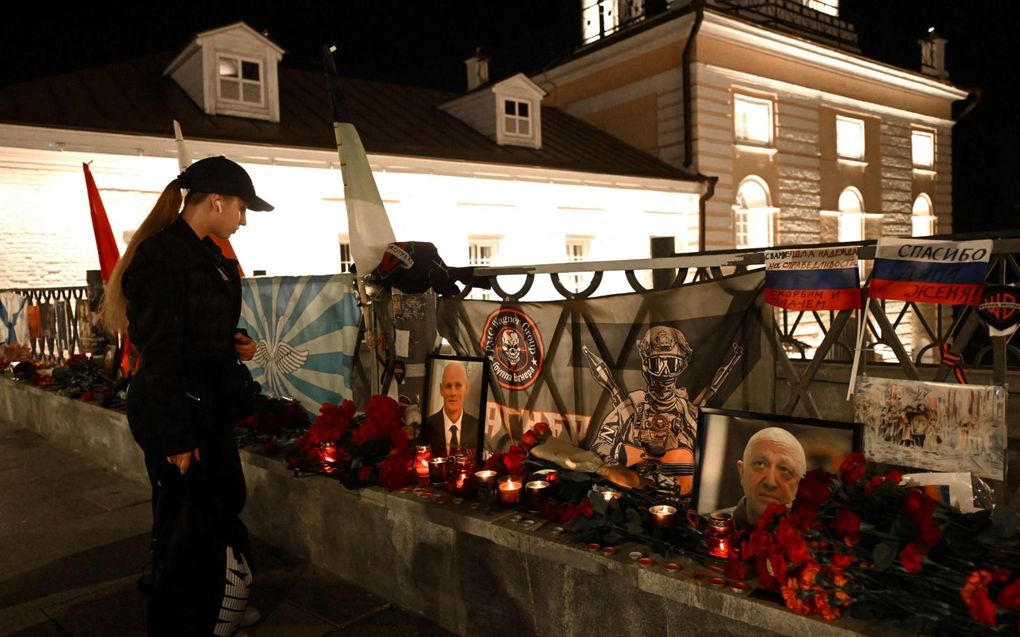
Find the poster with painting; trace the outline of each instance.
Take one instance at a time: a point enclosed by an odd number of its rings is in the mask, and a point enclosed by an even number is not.
[[[864,452],[873,461],[937,471],[969,471],[984,478],[1004,480],[1004,455],[1006,446],[1005,393],[999,386],[949,384],[860,376],[857,381],[855,393],[855,419],[864,425]]]

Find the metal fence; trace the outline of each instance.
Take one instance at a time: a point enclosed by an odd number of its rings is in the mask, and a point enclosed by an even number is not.
[[[788,397],[776,406],[778,414],[793,414],[796,409],[818,419],[825,416],[812,385],[822,369],[851,364],[859,320],[866,322],[862,353],[864,364],[892,366],[896,374],[913,380],[946,381],[957,367],[978,368],[990,373],[993,384],[1005,384],[1007,368],[1020,369],[1020,350],[1014,337],[989,337],[974,308],[871,300],[866,300],[867,280],[862,291],[866,298],[862,312],[793,312],[777,309],[773,332],[767,335],[777,349],[777,375],[790,382]],[[503,302],[525,301],[537,278],[547,276],[563,300],[597,297],[605,272],[622,271],[635,292],[648,290],[641,280],[651,278],[655,288],[676,287],[763,268],[766,248],[734,251],[718,251],[627,261],[579,262],[523,267],[486,267],[474,269],[476,280],[486,281]],[[987,281],[996,284],[1017,284],[1020,280],[1017,256],[1020,252],[1020,231],[990,235],[942,236],[932,238],[947,240],[993,239],[993,249]],[[875,241],[782,247],[786,249],[857,246],[864,270],[868,272],[875,253]],[[582,272],[591,279],[585,290],[571,291],[561,280]],[[500,283],[500,277],[511,277],[523,281],[517,290],[506,290]],[[651,271],[651,277],[641,276],[641,271]],[[467,287],[461,295],[466,296],[472,289]]]

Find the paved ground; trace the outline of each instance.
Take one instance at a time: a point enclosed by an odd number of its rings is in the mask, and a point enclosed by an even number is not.
[[[0,427],[0,635],[21,637],[94,636],[131,637],[144,634],[144,602],[135,585],[148,553],[148,528],[151,516],[148,486],[128,481],[92,463],[88,458],[65,452],[31,431]],[[330,576],[253,538],[257,569],[253,600],[265,616],[261,623],[247,630],[255,637],[450,636],[424,617],[397,607],[349,583]]]

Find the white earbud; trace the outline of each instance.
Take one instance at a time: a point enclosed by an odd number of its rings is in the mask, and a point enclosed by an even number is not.
[[[222,214],[223,213],[222,206],[222,202],[220,201],[216,201],[215,203],[217,210],[218,214]]]

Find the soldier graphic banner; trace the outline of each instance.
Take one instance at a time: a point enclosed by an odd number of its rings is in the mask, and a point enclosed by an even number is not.
[[[361,314],[354,291],[354,276],[349,274],[293,277],[257,277],[242,279],[242,310],[239,324],[258,343],[254,359],[247,363],[255,380],[262,386],[262,392],[268,396],[294,398],[314,417],[323,402],[337,403],[352,398],[352,376]]]
[[[588,299],[535,303],[503,303],[442,298],[438,307],[438,329],[460,355],[485,356],[490,360],[489,396],[484,419],[487,451],[504,451],[537,422],[547,422],[555,435],[570,443],[594,451],[608,463],[623,464],[655,482],[664,497],[684,498],[690,495],[693,480],[699,407],[707,405],[766,412],[773,411],[774,358],[769,334],[773,327],[771,309],[762,303],[763,271],[690,284],[674,289]]]

